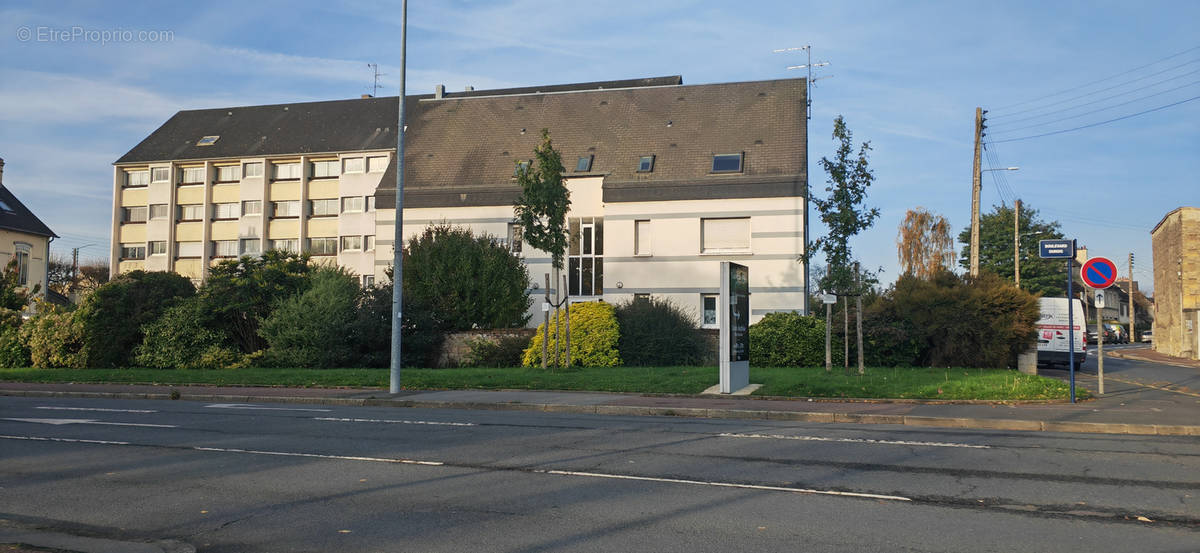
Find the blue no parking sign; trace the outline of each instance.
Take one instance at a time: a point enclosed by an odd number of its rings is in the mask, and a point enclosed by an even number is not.
[[[1117,270],[1114,263],[1110,260],[1104,257],[1096,257],[1090,259],[1082,265],[1081,272],[1081,280],[1090,287],[1097,289],[1104,289],[1110,287],[1115,281],[1117,274]]]

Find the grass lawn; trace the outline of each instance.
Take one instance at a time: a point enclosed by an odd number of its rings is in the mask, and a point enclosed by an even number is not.
[[[1066,382],[1004,370],[904,368],[870,368],[865,376],[845,375],[839,368],[828,374],[821,368],[751,368],[750,381],[765,385],[754,395],[765,396],[971,400],[1031,400],[1066,399],[1069,392]],[[401,376],[406,389],[522,389],[684,394],[696,394],[719,382],[717,367],[616,367],[547,371],[513,368],[405,369]],[[388,369],[249,369],[227,370],[88,369],[0,369],[0,381],[37,382],[138,383],[172,385],[280,386],[297,387],[388,387]],[[1087,391],[1077,387],[1077,397],[1089,398]]]

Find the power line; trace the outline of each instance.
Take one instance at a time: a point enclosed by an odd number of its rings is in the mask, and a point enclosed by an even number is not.
[[[1158,60],[1106,77],[1067,89],[1044,96],[1002,107],[996,108],[998,110],[1003,110],[1032,103],[1064,94],[1095,84],[1118,77],[1124,74],[1157,64],[1180,56],[1198,49],[1200,49],[1199,45]]]
[[[1152,94],[1130,100],[1120,103],[1090,111],[1041,123],[1018,127],[998,132],[998,134],[1009,134],[1021,130],[1049,125],[1055,123],[1086,116],[1129,104],[1192,86],[1200,83],[1200,79],[1184,85]]]
[[[1090,92],[1074,97],[1041,106],[1015,112],[995,116],[995,118],[1002,118],[1038,110],[1094,95],[1111,90],[1171,71],[1197,62],[1200,58],[1190,61],[1154,73],[1119,83],[1109,87]]]
[[[1001,143],[1024,140],[1066,133],[1102,125],[1158,111],[1200,99],[1200,95],[1191,98],[1132,114],[1083,126],[1057,131],[1022,137],[991,141],[994,143]]]
[[[1178,75],[1141,87],[1081,104],[1053,111],[1021,118],[1005,122],[1002,125],[1012,124],[1035,119],[1073,110],[1082,107],[1102,102],[1111,99],[1155,87],[1162,84],[1194,74],[1200,73],[1200,69]]]

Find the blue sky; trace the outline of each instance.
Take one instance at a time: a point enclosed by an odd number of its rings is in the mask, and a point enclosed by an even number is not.
[[[884,267],[883,282],[893,281],[897,272],[895,236],[906,209],[921,205],[950,219],[956,233],[969,223],[974,108],[988,108],[996,166],[1021,166],[997,179],[985,172],[983,198],[985,209],[1018,196],[1097,254],[1122,262],[1130,251],[1138,258],[1135,278],[1152,287],[1150,230],[1167,212],[1182,205],[1200,205],[1200,100],[1093,128],[1036,139],[998,142],[1099,122],[1200,96],[1200,42],[1194,24],[1200,20],[1200,2],[844,2],[590,1],[413,1],[409,15],[408,85],[410,93],[431,92],[438,83],[452,90],[677,75],[689,84],[799,77],[785,66],[804,63],[798,54],[776,54],[771,50],[812,44],[815,61],[830,61],[814,91],[810,135],[814,189],[824,190],[824,174],[814,160],[832,153],[832,120],[843,114],[857,141],[870,140],[876,183],[867,199],[883,216],[853,244],[865,265]],[[102,256],[108,242],[112,163],[180,109],[350,98],[371,91],[370,63],[380,64],[384,96],[398,91],[399,3],[347,2],[199,2],[0,2],[0,156],[6,160],[4,182],[63,238],[55,242],[56,254],[87,243],[84,258]],[[103,43],[95,33],[130,30],[133,40]],[[72,33],[75,27],[92,34],[69,40],[48,41],[53,31]]]

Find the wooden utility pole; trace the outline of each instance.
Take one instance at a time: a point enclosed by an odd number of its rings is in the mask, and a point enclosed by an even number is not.
[[[1016,288],[1020,288],[1020,252],[1019,254],[1020,241],[1019,220],[1020,214],[1021,200],[1017,199],[1014,203],[1014,280]]]
[[[1130,334],[1129,338],[1131,343],[1138,341],[1135,329],[1135,307],[1133,281],[1133,276],[1134,254],[1131,252],[1128,259],[1129,279],[1128,283]]]
[[[980,222],[981,166],[982,135],[983,127],[983,109],[977,106],[975,120],[975,131],[972,196],[970,262],[969,274],[973,277],[978,276],[979,272]]]

